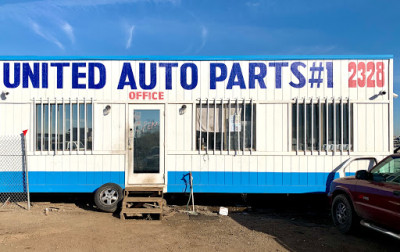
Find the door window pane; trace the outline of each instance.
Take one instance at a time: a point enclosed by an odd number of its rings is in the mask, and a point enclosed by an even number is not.
[[[134,146],[133,151],[134,173],[159,173],[160,141],[160,110],[134,110]]]

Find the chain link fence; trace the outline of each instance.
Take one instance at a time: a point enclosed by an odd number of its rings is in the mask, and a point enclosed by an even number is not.
[[[27,169],[25,151],[25,139],[23,133],[19,136],[1,136],[0,139],[0,210],[4,209],[17,208],[28,209],[30,208],[29,195],[29,184],[27,180]]]

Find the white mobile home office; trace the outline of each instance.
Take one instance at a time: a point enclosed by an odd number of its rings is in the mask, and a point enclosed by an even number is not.
[[[236,193],[292,193],[325,192],[328,180],[336,176],[336,169],[351,156],[373,155],[379,159],[393,151],[393,62],[392,56],[272,56],[204,57],[0,57],[0,136],[16,135],[27,129],[30,192],[93,192],[103,184],[114,183],[123,188],[128,185],[165,185],[165,192],[182,192],[185,188],[183,176],[192,170],[195,192]],[[355,172],[356,167],[346,172]]]

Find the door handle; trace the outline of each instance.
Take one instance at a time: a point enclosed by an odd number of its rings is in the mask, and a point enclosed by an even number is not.
[[[132,150],[133,133],[133,129],[131,128],[129,129],[128,144],[128,149],[131,150]]]
[[[393,191],[393,194],[396,196],[400,196],[400,191]]]

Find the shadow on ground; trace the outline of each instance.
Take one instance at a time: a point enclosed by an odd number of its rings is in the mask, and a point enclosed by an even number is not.
[[[264,233],[272,237],[283,246],[292,251],[386,251],[400,251],[400,241],[368,229],[360,227],[353,234],[343,235],[333,226],[330,214],[330,207],[329,202],[325,194],[274,195],[250,194],[246,195],[230,194],[196,194],[196,205],[204,205],[215,211],[221,206],[229,207],[230,212],[228,216],[241,225],[251,230]],[[186,203],[187,197],[180,195],[173,195],[167,198],[169,204],[174,204],[181,205]]]
[[[93,194],[87,193],[31,193],[31,202],[33,206],[36,202],[64,203],[71,203],[82,209],[92,211],[99,211],[95,205],[94,203]]]

